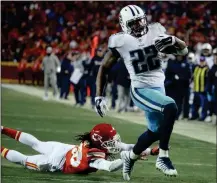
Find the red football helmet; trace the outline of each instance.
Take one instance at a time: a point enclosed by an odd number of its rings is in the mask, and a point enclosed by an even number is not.
[[[120,152],[120,148],[117,147],[117,142],[120,142],[121,140],[119,135],[111,124],[102,123],[97,125],[92,129],[90,134],[92,143],[98,148],[103,150],[107,152],[106,153],[116,154]]]

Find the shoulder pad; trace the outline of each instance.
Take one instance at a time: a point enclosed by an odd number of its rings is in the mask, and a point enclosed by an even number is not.
[[[161,23],[155,22],[157,23],[153,23],[148,26],[151,31],[154,31],[160,34],[166,34],[166,30],[165,27],[160,24]]]
[[[123,46],[124,42],[124,37],[125,33],[124,32],[120,32],[120,33],[113,34],[109,37],[108,46],[110,48],[115,48]]]

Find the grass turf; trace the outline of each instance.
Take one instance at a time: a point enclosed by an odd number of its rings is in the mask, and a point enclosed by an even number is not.
[[[129,143],[135,143],[139,135],[145,130],[145,126],[134,124],[121,120],[109,117],[102,118],[98,117],[95,113],[81,108],[74,108],[70,106],[49,101],[45,102],[38,98],[2,88],[2,125],[13,128],[19,129],[32,134],[41,140],[46,141],[58,141],[68,143],[76,143],[73,137],[78,134],[88,131],[97,123],[106,122],[111,123],[121,135],[123,141]],[[135,165],[131,182],[150,183],[216,183],[216,150],[215,145],[178,135],[173,134],[171,141],[171,157],[178,171],[179,176],[175,178],[166,177],[155,169],[155,161],[156,157],[150,157],[148,161],[138,161]],[[110,182],[123,182],[121,171],[110,173],[99,171],[86,176],[87,175],[64,175],[60,173],[45,173],[37,172],[26,169],[19,165],[13,164],[2,158],[2,183],[30,183],[67,182],[86,183],[99,182],[97,183]],[[2,136],[2,145],[10,149],[14,149],[26,154],[38,154],[35,152],[28,147],[5,136]]]

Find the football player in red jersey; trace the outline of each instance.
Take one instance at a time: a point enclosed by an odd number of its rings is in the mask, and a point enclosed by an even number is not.
[[[122,159],[108,160],[112,155],[120,153],[123,150],[131,150],[135,144],[126,144],[120,141],[120,137],[112,125],[104,123],[95,126],[89,133],[84,133],[83,135],[79,135],[75,138],[81,143],[78,145],[72,145],[58,142],[50,141],[44,142],[39,140],[35,137],[30,134],[5,127],[1,129],[2,134],[6,135],[22,143],[31,147],[35,150],[41,154],[28,156],[14,150],[10,150],[4,147],[1,147],[1,155],[5,158],[11,162],[20,164],[27,168],[39,171],[43,171],[54,172],[59,171],[65,173],[70,173],[74,174],[79,173],[85,173],[85,174],[99,170],[103,170],[111,172],[122,168]],[[149,155],[155,155],[159,154],[158,147],[151,149],[149,148],[142,153],[141,159]]]

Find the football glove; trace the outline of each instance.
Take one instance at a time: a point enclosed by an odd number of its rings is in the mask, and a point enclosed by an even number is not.
[[[165,35],[166,34],[162,35],[161,35],[154,39],[155,46],[157,50],[161,52],[162,51],[166,48],[170,46],[173,46],[174,45],[176,41],[175,40],[175,36]]]
[[[107,111],[109,110],[107,106],[105,97],[99,96],[100,97],[95,97],[95,110],[101,117],[105,116]]]

